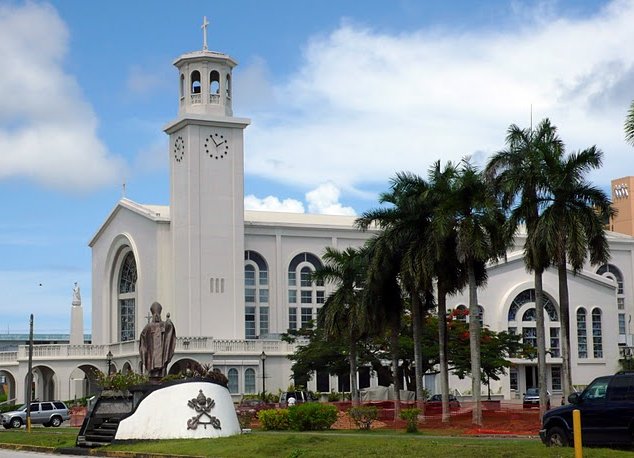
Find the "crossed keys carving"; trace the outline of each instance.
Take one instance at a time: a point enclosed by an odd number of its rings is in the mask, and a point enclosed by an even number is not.
[[[198,396],[188,401],[188,406],[196,411],[197,414],[187,421],[187,429],[197,429],[198,425],[203,425],[206,430],[207,425],[211,425],[215,429],[221,429],[221,424],[219,419],[215,416],[210,415],[210,411],[215,405],[215,401],[203,394],[202,390],[199,390]],[[207,417],[207,421],[200,421],[203,416]]]

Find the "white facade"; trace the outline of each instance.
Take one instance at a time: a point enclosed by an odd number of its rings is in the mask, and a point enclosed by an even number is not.
[[[179,72],[179,116],[165,127],[169,140],[171,198],[169,206],[139,204],[125,198],[118,202],[89,244],[92,249],[92,345],[49,345],[36,348],[34,359],[37,393],[41,399],[70,399],[91,390],[94,383],[93,369],[138,370],[138,338],[152,302],[159,301],[174,323],[178,339],[170,371],[176,372],[192,361],[212,363],[228,377],[233,395],[284,389],[291,383],[289,355],[295,347],[279,340],[279,334],[315,318],[328,293],[328,288],[308,281],[308,273],[318,267],[326,246],[342,249],[360,246],[372,235],[354,230],[353,217],[244,211],[243,198],[244,166],[243,133],[250,120],[232,116],[231,72],[237,63],[229,56],[211,51],[197,51],[180,56],[174,63]],[[618,367],[619,345],[631,345],[629,322],[633,309],[634,238],[609,232],[612,255],[611,267],[600,276],[597,267],[587,266],[575,276],[569,271],[573,383],[583,385],[599,374],[613,373]],[[479,290],[479,299],[484,311],[484,325],[498,331],[512,329],[531,339],[531,293],[534,278],[525,269],[519,248],[510,252],[506,261],[490,267],[488,285]],[[556,270],[544,274],[544,288],[551,301],[555,319],[548,320],[549,390],[557,392],[557,369],[562,364],[556,346],[558,323],[558,287]],[[512,373],[493,386],[493,391],[511,399],[536,381],[536,361],[517,360]],[[0,375],[6,375],[18,400],[24,399],[27,352],[22,346],[17,352],[0,353]],[[466,304],[466,293],[448,299],[450,309]],[[465,392],[470,386],[470,380],[452,380],[452,388]],[[426,386],[436,391],[434,377],[426,377]],[[105,358],[109,351],[114,356],[108,364]],[[330,389],[337,389],[330,377]],[[78,369],[87,375],[78,378]]]

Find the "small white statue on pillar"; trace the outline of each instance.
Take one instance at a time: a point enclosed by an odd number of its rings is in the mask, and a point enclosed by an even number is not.
[[[81,304],[81,299],[80,288],[77,281],[74,283],[73,292],[73,296],[72,305],[75,306],[80,306]]]
[[[71,310],[71,326],[69,342],[72,345],[84,345],[83,324],[83,310],[81,304],[80,286],[75,281],[73,289],[73,294]]]

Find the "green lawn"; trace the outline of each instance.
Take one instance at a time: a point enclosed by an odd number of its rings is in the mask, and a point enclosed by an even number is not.
[[[25,427],[18,430],[13,429],[0,431],[0,444],[16,444],[51,447],[65,447],[74,446],[78,431],[78,428],[58,428],[54,429],[39,427],[33,427],[31,433],[27,433]]]
[[[250,434],[227,438],[196,440],[143,441],[109,446],[106,450],[131,451],[140,453],[195,456],[232,457],[355,457],[441,457],[452,456],[494,458],[535,457],[572,458],[574,453],[572,448],[556,449],[545,448],[538,439],[497,439],[454,437],[435,438],[430,436],[386,431],[379,432],[373,431],[363,433],[355,431],[347,432],[331,431],[316,433],[266,432],[256,431]],[[77,429],[70,428],[55,430],[35,429],[30,435],[23,431],[0,431],[0,443],[25,444],[55,447],[65,447],[74,445]],[[584,458],[621,457],[632,457],[632,451],[594,448],[584,448]]]

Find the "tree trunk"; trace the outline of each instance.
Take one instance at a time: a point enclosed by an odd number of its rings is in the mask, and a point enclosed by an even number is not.
[[[470,343],[471,365],[472,387],[473,410],[472,411],[472,423],[478,425],[482,425],[481,379],[480,341],[480,323],[478,317],[477,287],[473,262],[470,262],[468,266],[469,296],[469,327]]]
[[[447,354],[448,342],[448,337],[446,315],[446,293],[441,281],[438,281],[437,292],[438,296],[437,301],[438,306],[437,310],[439,337],[439,359],[440,379],[442,403],[442,423],[448,423],[450,418],[449,401],[448,362]]]
[[[357,343],[354,337],[352,332],[350,332],[350,346],[349,353],[350,375],[351,400],[353,406],[358,406],[360,402],[359,401],[359,392],[357,382],[357,349],[356,345]]]
[[[415,373],[416,401],[417,407],[421,409],[421,412],[424,412],[424,405],[423,382],[422,384],[423,377],[422,368],[423,370],[422,355],[422,340],[421,336],[422,332],[422,327],[421,304],[419,296],[416,292],[412,292],[411,296],[412,322],[414,346]]]
[[[394,403],[394,420],[400,420],[400,382],[398,374],[398,365],[399,359],[398,355],[399,351],[399,328],[398,323],[393,323],[391,331],[390,342],[392,358],[392,372],[395,396]]]
[[[572,392],[572,379],[571,364],[570,341],[570,327],[569,304],[569,297],[567,279],[567,271],[565,255],[563,259],[559,261],[558,268],[559,294],[560,316],[560,329],[562,364],[562,377],[563,399],[567,401],[568,397]]]
[[[540,399],[540,422],[546,410],[547,406],[547,384],[546,361],[545,333],[544,307],[542,277],[543,270],[535,270],[536,316],[536,332],[538,356],[538,383]]]

